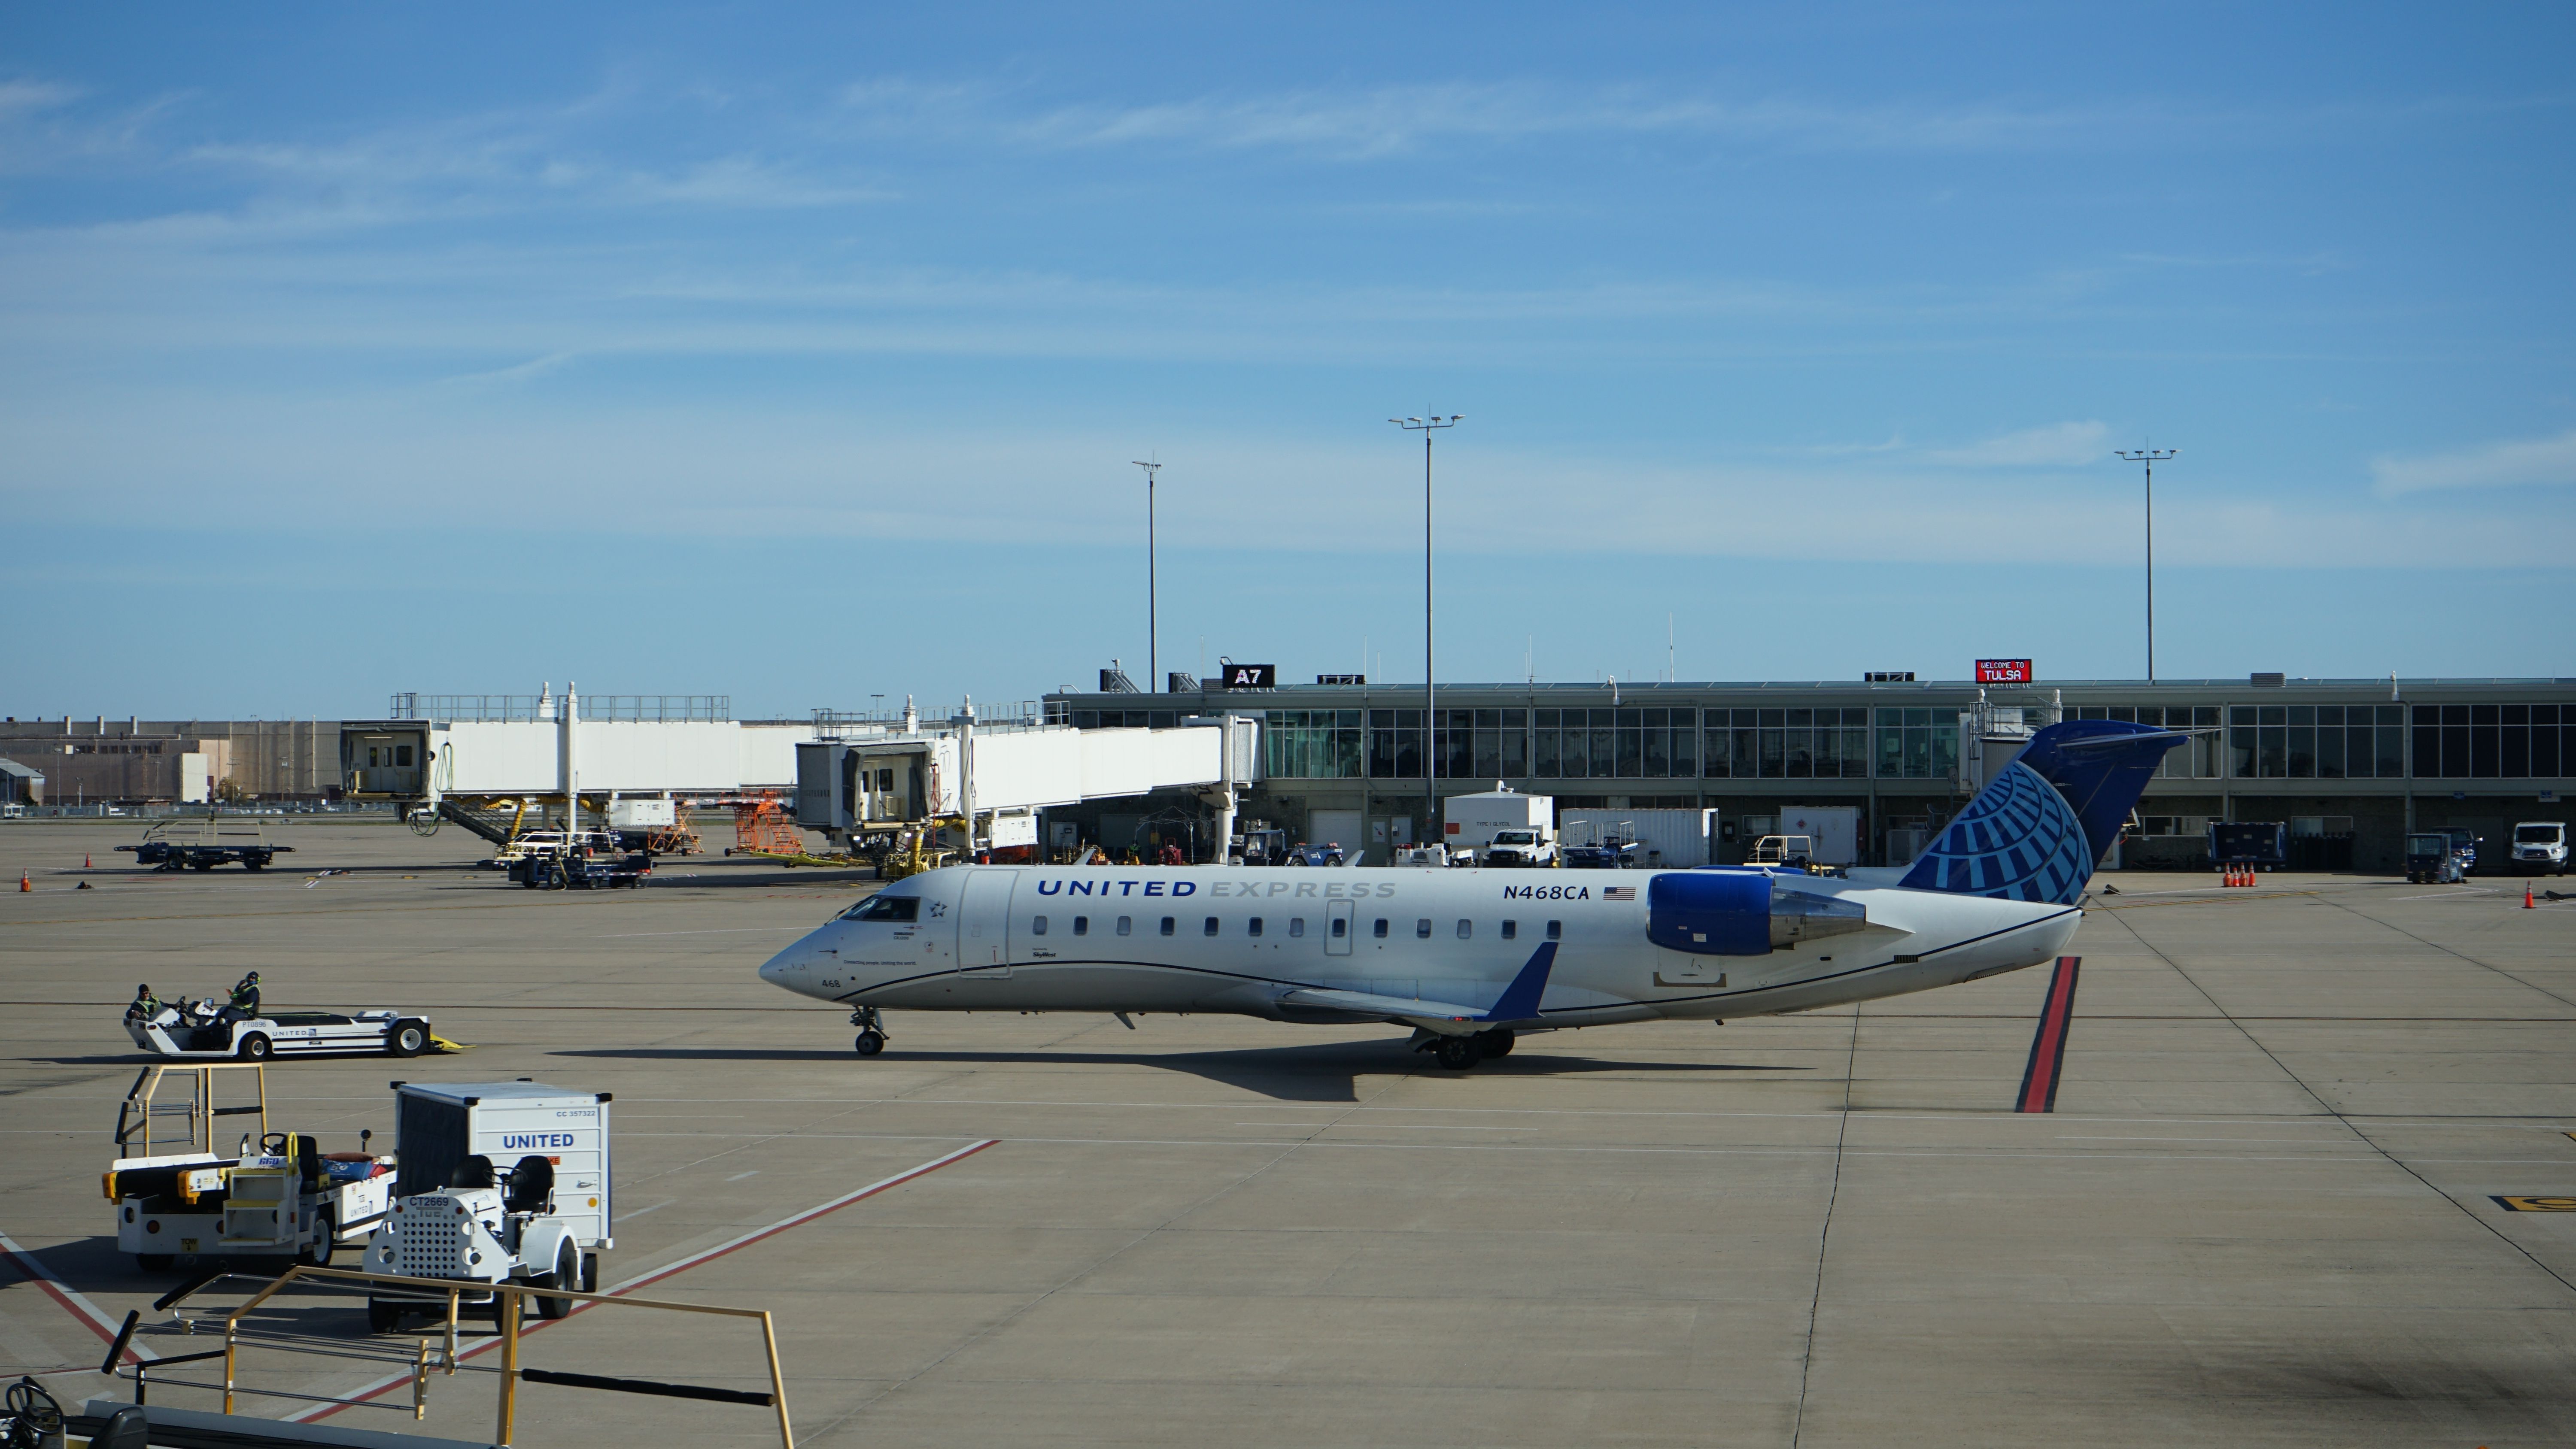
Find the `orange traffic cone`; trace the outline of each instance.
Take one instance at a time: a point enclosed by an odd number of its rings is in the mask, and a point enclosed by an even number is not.
[[[2525,909],[2535,909],[2532,887],[2527,883],[2526,888],[2526,898],[2524,904]]]
[[[92,868],[91,858],[89,854],[85,852],[84,859],[84,870]]]
[[[23,893],[32,891],[31,879],[26,871],[22,869],[22,875],[19,890]]]

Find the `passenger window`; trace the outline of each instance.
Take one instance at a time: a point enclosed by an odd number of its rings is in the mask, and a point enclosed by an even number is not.
[[[1116,934],[1123,937],[1131,934],[1132,921],[1130,917],[1122,916],[1116,919]]]
[[[1249,935],[1255,938],[1262,937],[1264,929],[1264,919],[1259,917],[1249,918]]]
[[[1456,934],[1459,939],[1470,939],[1472,934],[1472,923],[1466,919],[1459,919],[1456,924]]]
[[[1389,936],[1390,921],[1385,918],[1377,918],[1374,923],[1373,936],[1378,939],[1385,939]]]
[[[1038,915],[1033,918],[1032,925],[1032,935],[1044,936],[1048,929],[1048,917],[1044,915]]]
[[[1073,935],[1082,936],[1087,934],[1088,924],[1088,916],[1075,916],[1073,920]]]
[[[1299,917],[1290,919],[1288,934],[1293,938],[1301,938],[1305,933],[1304,929],[1305,923],[1304,918]]]
[[[1432,932],[1432,922],[1430,918],[1419,918],[1417,922],[1416,935],[1418,939],[1428,939]]]
[[[1506,919],[1501,924],[1501,939],[1510,940],[1516,939],[1517,929],[1517,920]]]
[[[1219,918],[1212,916],[1205,918],[1204,926],[1204,934],[1209,937],[1218,936],[1220,927]]]
[[[1348,921],[1339,917],[1334,917],[1331,922],[1330,934],[1335,939],[1341,939],[1347,936]]]
[[[1165,917],[1160,920],[1160,934],[1167,937],[1175,935],[1176,923],[1175,918]]]
[[[1547,923],[1546,938],[1551,941],[1560,940],[1562,935],[1562,923],[1558,920],[1551,920]]]
[[[412,762],[413,746],[395,746],[395,765],[400,766],[410,766]]]

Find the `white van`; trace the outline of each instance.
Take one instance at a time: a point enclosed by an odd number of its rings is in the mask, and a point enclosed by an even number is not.
[[[2569,863],[2569,848],[2566,823],[2562,822],[2521,822],[2514,826],[2510,852],[2511,867],[2518,873],[2566,875]]]

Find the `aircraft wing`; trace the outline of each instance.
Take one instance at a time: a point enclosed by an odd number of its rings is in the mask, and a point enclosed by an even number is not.
[[[1281,997],[1283,1005],[1384,1016],[1427,1025],[1431,1022],[1461,1023],[1482,1021],[1485,1014],[1483,1008],[1416,998],[1403,998],[1329,988],[1298,988]]]
[[[1478,1025],[1534,1020],[1558,949],[1553,941],[1541,945],[1489,1009],[1415,998],[1402,998],[1327,988],[1297,988],[1281,998],[1282,1004],[1386,1016],[1451,1036]]]

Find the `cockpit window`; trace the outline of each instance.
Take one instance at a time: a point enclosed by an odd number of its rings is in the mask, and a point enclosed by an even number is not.
[[[842,913],[841,920],[901,923],[916,923],[919,915],[920,899],[915,896],[894,896],[881,893],[870,897]]]

